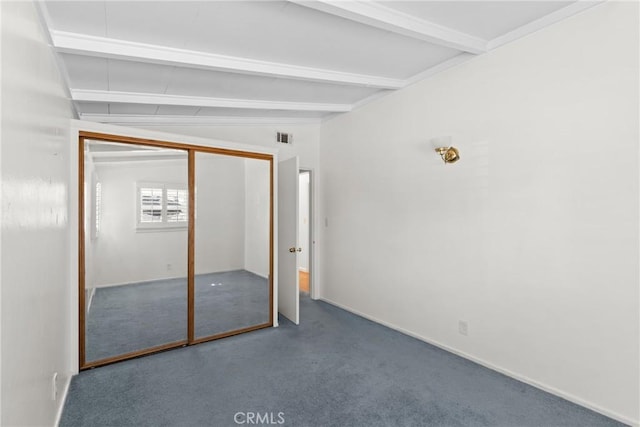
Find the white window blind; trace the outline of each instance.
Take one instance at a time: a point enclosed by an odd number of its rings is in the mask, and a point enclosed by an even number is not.
[[[180,222],[184,222],[188,221],[188,191],[185,189],[168,189],[166,190],[167,208],[167,222],[173,223]]]
[[[188,218],[188,190],[179,185],[159,183],[150,184],[146,183],[142,184],[138,183],[138,228],[150,229],[157,228],[183,228],[187,226]]]
[[[163,208],[163,188],[158,188],[142,187],[139,192],[140,202],[140,210],[139,223],[159,223],[163,222],[162,214]]]

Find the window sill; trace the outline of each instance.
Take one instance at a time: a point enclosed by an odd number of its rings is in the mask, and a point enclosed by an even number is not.
[[[174,225],[176,226],[168,225],[154,225],[152,226],[137,226],[135,230],[137,234],[138,233],[143,233],[164,232],[168,232],[187,231],[189,226],[185,225]]]

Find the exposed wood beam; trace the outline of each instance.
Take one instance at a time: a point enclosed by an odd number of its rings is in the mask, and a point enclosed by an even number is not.
[[[160,126],[167,125],[192,126],[221,125],[262,125],[275,124],[279,125],[288,124],[320,124],[321,118],[280,117],[253,117],[231,116],[188,116],[166,115],[139,115],[97,114],[84,114],[80,113],[80,120],[104,123],[126,125],[156,125]]]
[[[353,107],[348,104],[310,103],[297,102],[218,98],[174,95],[150,93],[124,92],[97,90],[87,90],[71,89],[72,99],[79,102],[119,103],[134,104],[163,105],[229,108],[271,110],[304,111],[333,112],[349,112]]]
[[[210,70],[313,81],[334,84],[361,86],[374,88],[397,89],[404,87],[405,83],[402,79],[397,79],[359,74],[280,63],[187,50],[122,40],[51,30],[51,36],[53,45],[57,52],[124,60],[170,65]]]
[[[475,54],[486,52],[487,48],[487,41],[456,30],[423,20],[372,1],[293,0],[288,0],[293,3],[364,24],[377,28],[447,47]]]

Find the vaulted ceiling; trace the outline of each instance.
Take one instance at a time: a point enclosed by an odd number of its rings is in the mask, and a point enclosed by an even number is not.
[[[304,1],[147,1],[129,2],[107,1],[46,1],[37,3],[78,115],[83,120],[131,125],[174,124],[294,123],[318,122],[327,117],[350,111],[363,104],[514,40],[597,4],[589,1]]]

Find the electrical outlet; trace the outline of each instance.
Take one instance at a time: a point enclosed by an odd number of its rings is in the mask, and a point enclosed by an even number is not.
[[[58,393],[57,386],[57,381],[58,373],[56,372],[54,372],[52,377],[51,388],[51,397],[54,402],[55,400],[56,402]]]
[[[167,267],[167,271],[171,271],[172,269],[172,264],[167,264],[166,269]]]
[[[468,323],[465,321],[460,320],[459,323],[458,327],[459,331],[460,334],[463,335],[467,336],[468,334]]]

